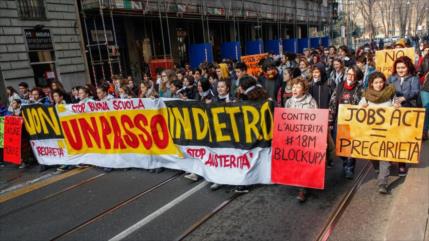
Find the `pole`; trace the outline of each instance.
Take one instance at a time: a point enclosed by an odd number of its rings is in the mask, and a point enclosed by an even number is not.
[[[95,68],[93,61],[93,57],[91,48],[89,44],[90,42],[88,31],[88,27],[86,21],[86,16],[84,12],[83,14],[83,20],[85,28],[85,33],[87,40],[88,45],[87,46],[89,53],[91,63],[91,67],[95,84],[97,87],[97,78]],[[86,60],[86,59],[86,55],[84,59]],[[87,61],[85,61],[87,63],[88,65]]]
[[[110,10],[110,14],[112,27],[113,35],[114,39],[115,47],[119,49],[119,46],[118,45],[116,33],[114,20],[113,16],[113,12],[111,8]],[[118,57],[118,65],[120,74],[122,75],[122,68],[121,64],[120,57]],[[120,54],[119,56],[121,56]]]
[[[100,12],[102,24],[104,36],[105,40],[106,50],[108,58],[108,62],[110,71],[110,75],[113,75],[113,71],[112,64],[108,47],[108,41],[106,31],[105,23],[104,18],[104,14],[101,2],[101,0],[99,0],[100,8]],[[95,24],[95,21],[94,22]]]
[[[160,6],[159,0],[157,1],[158,5],[158,13],[160,22],[161,34],[163,50],[163,57],[164,59],[166,55],[165,42],[164,38],[163,25]]]
[[[89,66],[88,61],[85,50],[86,50],[85,42],[84,39],[83,34],[79,34],[80,41],[85,68],[86,83],[91,83],[91,79],[89,71]],[[81,31],[79,32],[83,32],[81,22],[81,18],[78,6],[78,4],[77,0],[75,2],[75,10],[77,21],[78,29]],[[83,14],[84,16],[84,12],[82,10]],[[87,29],[84,30],[87,32]],[[94,78],[95,80],[95,75]]]
[[[166,13],[165,11],[166,18],[167,30],[169,45],[169,50],[170,48],[169,53],[170,57],[172,57],[172,50],[171,39],[170,35],[169,20],[167,9],[166,7]]]
[[[98,51],[101,65],[103,79],[106,79],[104,67],[104,60],[102,58],[101,50],[99,42],[98,33],[96,22],[95,18],[93,18],[94,29],[96,38],[97,46]],[[107,49],[107,46],[106,47]]]

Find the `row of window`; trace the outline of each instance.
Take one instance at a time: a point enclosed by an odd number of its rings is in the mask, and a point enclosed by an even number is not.
[[[44,2],[43,0],[17,0],[18,9],[20,17],[24,19],[44,19],[46,18],[46,14]]]

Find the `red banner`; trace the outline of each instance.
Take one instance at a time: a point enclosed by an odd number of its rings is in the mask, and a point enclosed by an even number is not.
[[[21,137],[22,125],[23,121],[21,117],[6,116],[4,122],[4,126],[7,128],[4,128],[4,161],[7,162],[17,164],[21,164]]]
[[[295,186],[320,189],[324,189],[325,169],[327,143],[328,123],[328,109],[292,109],[276,108],[274,115],[273,140],[272,143],[272,169],[271,174],[273,183]]]

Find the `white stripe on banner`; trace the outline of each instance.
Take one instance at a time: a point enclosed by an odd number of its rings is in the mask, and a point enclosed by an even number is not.
[[[203,182],[178,197],[157,210],[136,223],[120,233],[110,239],[109,241],[118,241],[122,240],[131,234],[161,215],[190,196],[196,192],[207,186],[208,182],[204,181]]]

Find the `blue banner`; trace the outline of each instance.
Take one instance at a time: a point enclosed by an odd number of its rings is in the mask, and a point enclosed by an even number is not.
[[[204,62],[212,63],[213,61],[213,52],[212,45],[208,43],[203,43],[199,44],[192,44],[190,45],[189,54],[190,61],[189,61],[192,68],[198,68],[199,64],[203,63]]]
[[[297,51],[298,53],[302,53],[304,49],[304,48],[308,48],[308,38],[301,38],[303,39],[298,39],[297,42]]]
[[[310,44],[311,48],[318,48],[320,44],[320,38],[318,37],[313,37],[315,38],[310,38]]]
[[[240,42],[223,42],[221,46],[221,57],[222,59],[227,58],[233,60],[239,60],[241,56],[241,47]]]
[[[248,55],[259,54],[264,53],[263,41],[261,40],[256,40],[254,41],[247,41],[246,44],[246,49],[245,47],[246,55]]]
[[[268,40],[264,42],[265,52],[268,52],[273,53],[277,55],[280,54],[280,47],[282,43],[281,44],[281,40]]]
[[[287,39],[283,41],[283,46],[284,52],[295,53],[296,53],[297,46],[297,42],[296,39],[292,38],[293,39]]]
[[[329,47],[330,45],[330,41],[328,36],[324,36],[326,37],[322,37],[321,40],[321,44],[325,47]]]

